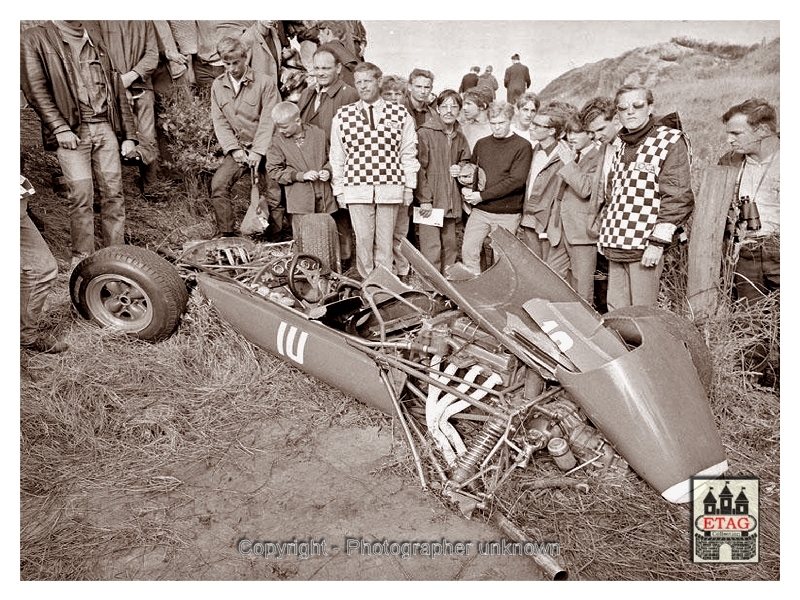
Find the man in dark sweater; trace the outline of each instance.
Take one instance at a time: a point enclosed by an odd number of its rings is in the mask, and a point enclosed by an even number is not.
[[[462,263],[469,271],[476,274],[480,273],[480,254],[484,239],[494,227],[500,226],[514,234],[520,223],[526,183],[532,160],[532,148],[529,142],[511,131],[511,124],[514,114],[514,105],[499,100],[489,106],[488,113],[492,134],[477,141],[470,160],[485,172],[485,188],[480,191],[464,187],[461,194],[472,209],[464,231],[462,246]]]

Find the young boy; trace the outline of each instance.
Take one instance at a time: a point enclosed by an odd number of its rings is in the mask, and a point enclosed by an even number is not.
[[[275,131],[268,155],[266,168],[269,175],[284,188],[286,199],[286,210],[288,215],[319,213],[333,213],[338,207],[330,185],[331,167],[328,161],[328,152],[326,136],[323,130],[313,125],[302,122],[297,104],[285,101],[277,104],[272,110],[272,118],[275,124]]]

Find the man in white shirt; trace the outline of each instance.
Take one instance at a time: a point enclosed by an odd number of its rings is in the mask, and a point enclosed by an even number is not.
[[[780,139],[778,131],[776,109],[762,99],[750,99],[729,109],[722,118],[732,150],[719,159],[719,165],[733,166],[739,169],[733,205],[740,206],[741,215],[738,234],[741,245],[735,272],[735,284],[738,297],[753,302],[769,292],[779,290],[780,282]],[[757,214],[759,223],[753,218],[744,218],[752,214]]]

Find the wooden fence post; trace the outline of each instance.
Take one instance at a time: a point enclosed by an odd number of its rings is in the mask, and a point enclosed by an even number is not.
[[[719,166],[712,166],[705,169],[699,191],[696,195],[688,254],[687,299],[695,320],[702,320],[715,312],[720,291],[723,244],[723,237],[728,210],[732,199],[738,171],[735,167]]]

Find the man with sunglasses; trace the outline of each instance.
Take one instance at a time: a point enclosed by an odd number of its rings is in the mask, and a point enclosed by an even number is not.
[[[682,131],[660,124],[653,114],[653,96],[650,90],[642,86],[625,85],[616,92],[615,102],[622,127],[618,134],[620,142],[613,159],[607,185],[607,201],[600,224],[599,249],[609,262],[607,303],[610,310],[632,305],[656,305],[664,262],[664,248],[672,243],[675,231],[691,214],[695,202],[691,185],[689,142]]]

